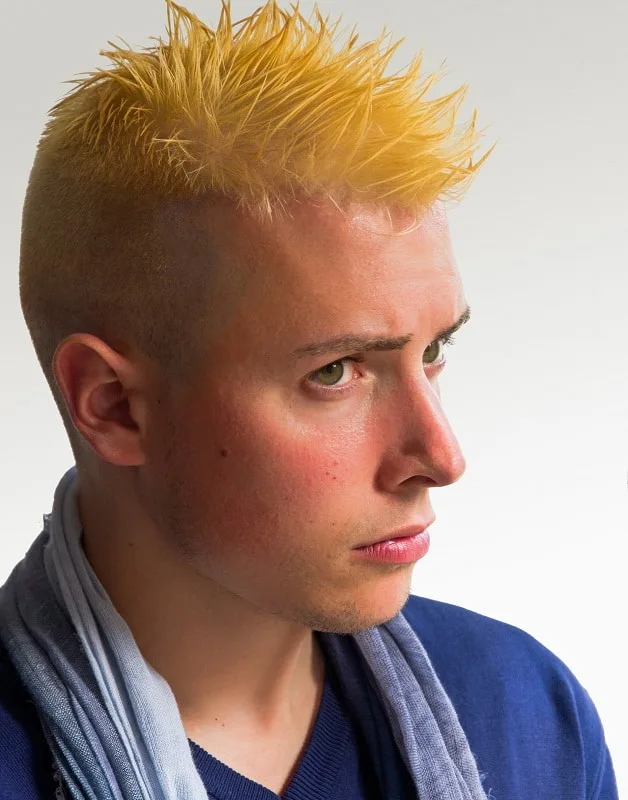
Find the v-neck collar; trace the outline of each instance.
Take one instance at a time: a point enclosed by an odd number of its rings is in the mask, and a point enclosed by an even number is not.
[[[334,789],[351,737],[351,728],[337,696],[337,689],[330,666],[327,662],[323,691],[312,732],[296,770],[286,790],[281,796],[282,800],[318,800],[322,797],[334,799]],[[192,754],[198,771],[211,798],[219,800],[275,800],[280,796],[269,789],[239,773],[213,756],[190,739]]]

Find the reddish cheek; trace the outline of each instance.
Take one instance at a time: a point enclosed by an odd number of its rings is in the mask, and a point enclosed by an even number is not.
[[[344,497],[365,479],[371,461],[363,442],[349,441],[344,445],[336,439],[331,447],[327,441],[325,447],[313,437],[287,441],[282,437],[273,442],[269,476],[277,492],[283,496],[288,496],[303,508],[316,508],[321,500],[327,500],[332,496]],[[317,512],[320,516],[324,510],[319,507]]]
[[[353,449],[341,454],[337,447],[330,451],[315,448],[307,441],[288,440],[284,437],[266,437],[261,448],[259,440],[249,442],[249,446],[230,448],[226,443],[219,447],[218,467],[226,479],[242,496],[242,512],[257,513],[259,523],[264,519],[269,526],[278,525],[296,516],[305,523],[313,522],[315,517],[324,518],[331,510],[329,501],[342,503],[341,499],[366,479],[364,472],[368,459]]]
[[[362,487],[370,487],[377,457],[373,436],[369,435],[367,427],[307,426],[272,408],[238,406],[227,398],[227,402],[215,404],[211,414],[210,441],[206,441],[202,458],[206,462],[200,474],[213,474],[220,479],[213,486],[224,502],[243,522],[248,517],[259,532],[272,536],[272,529],[294,525],[295,516],[307,526],[334,514],[333,504],[340,508]],[[346,508],[349,517],[358,509]]]

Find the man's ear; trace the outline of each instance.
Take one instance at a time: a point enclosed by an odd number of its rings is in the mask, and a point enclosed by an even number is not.
[[[102,459],[117,466],[140,466],[146,459],[144,449],[147,409],[145,386],[141,386],[141,374],[138,365],[110,347],[102,340],[90,334],[76,333],[65,338],[58,346],[53,357],[53,372],[71,418],[78,431]]]

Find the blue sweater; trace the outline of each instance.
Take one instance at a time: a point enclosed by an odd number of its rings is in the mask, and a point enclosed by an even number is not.
[[[457,606],[411,595],[403,613],[420,638],[456,710],[479,768],[487,798],[500,800],[618,800],[615,778],[600,719],[589,695],[565,664],[533,637],[517,628]],[[312,735],[284,797],[288,800],[408,800],[415,797],[406,770],[383,717],[383,711],[357,658],[354,666],[365,688],[357,706],[349,706],[342,689],[343,677],[328,670],[323,697]],[[51,767],[52,759],[33,706],[4,650],[0,647],[0,800],[54,800],[55,784]],[[218,800],[275,800],[277,795],[229,768],[190,741],[193,759],[210,795]]]

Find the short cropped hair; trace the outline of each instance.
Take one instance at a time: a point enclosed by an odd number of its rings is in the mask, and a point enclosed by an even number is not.
[[[63,338],[74,332],[94,333],[110,344],[129,340],[173,375],[191,363],[189,354],[197,351],[198,328],[207,296],[209,266],[194,276],[168,255],[155,232],[154,211],[162,203],[191,203],[213,196],[231,198],[243,211],[271,218],[294,200],[328,197],[336,203],[369,202],[422,209],[441,199],[459,199],[488,153],[474,162],[477,146],[476,114],[461,130],[456,120],[467,86],[432,100],[425,97],[439,75],[421,76],[421,55],[415,58],[404,73],[384,74],[398,45],[384,33],[376,40],[360,45],[354,29],[340,45],[337,26],[315,9],[309,21],[294,7],[288,12],[271,0],[246,19],[232,23],[229,2],[225,2],[215,31],[173,0],[167,0],[167,39],[137,51],[110,44],[115,49],[100,52],[110,63],[71,82],[76,86],[52,109],[36,153],[24,204],[20,267],[20,291],[23,311],[38,357],[69,432],[67,417],[52,374],[52,355]]]

